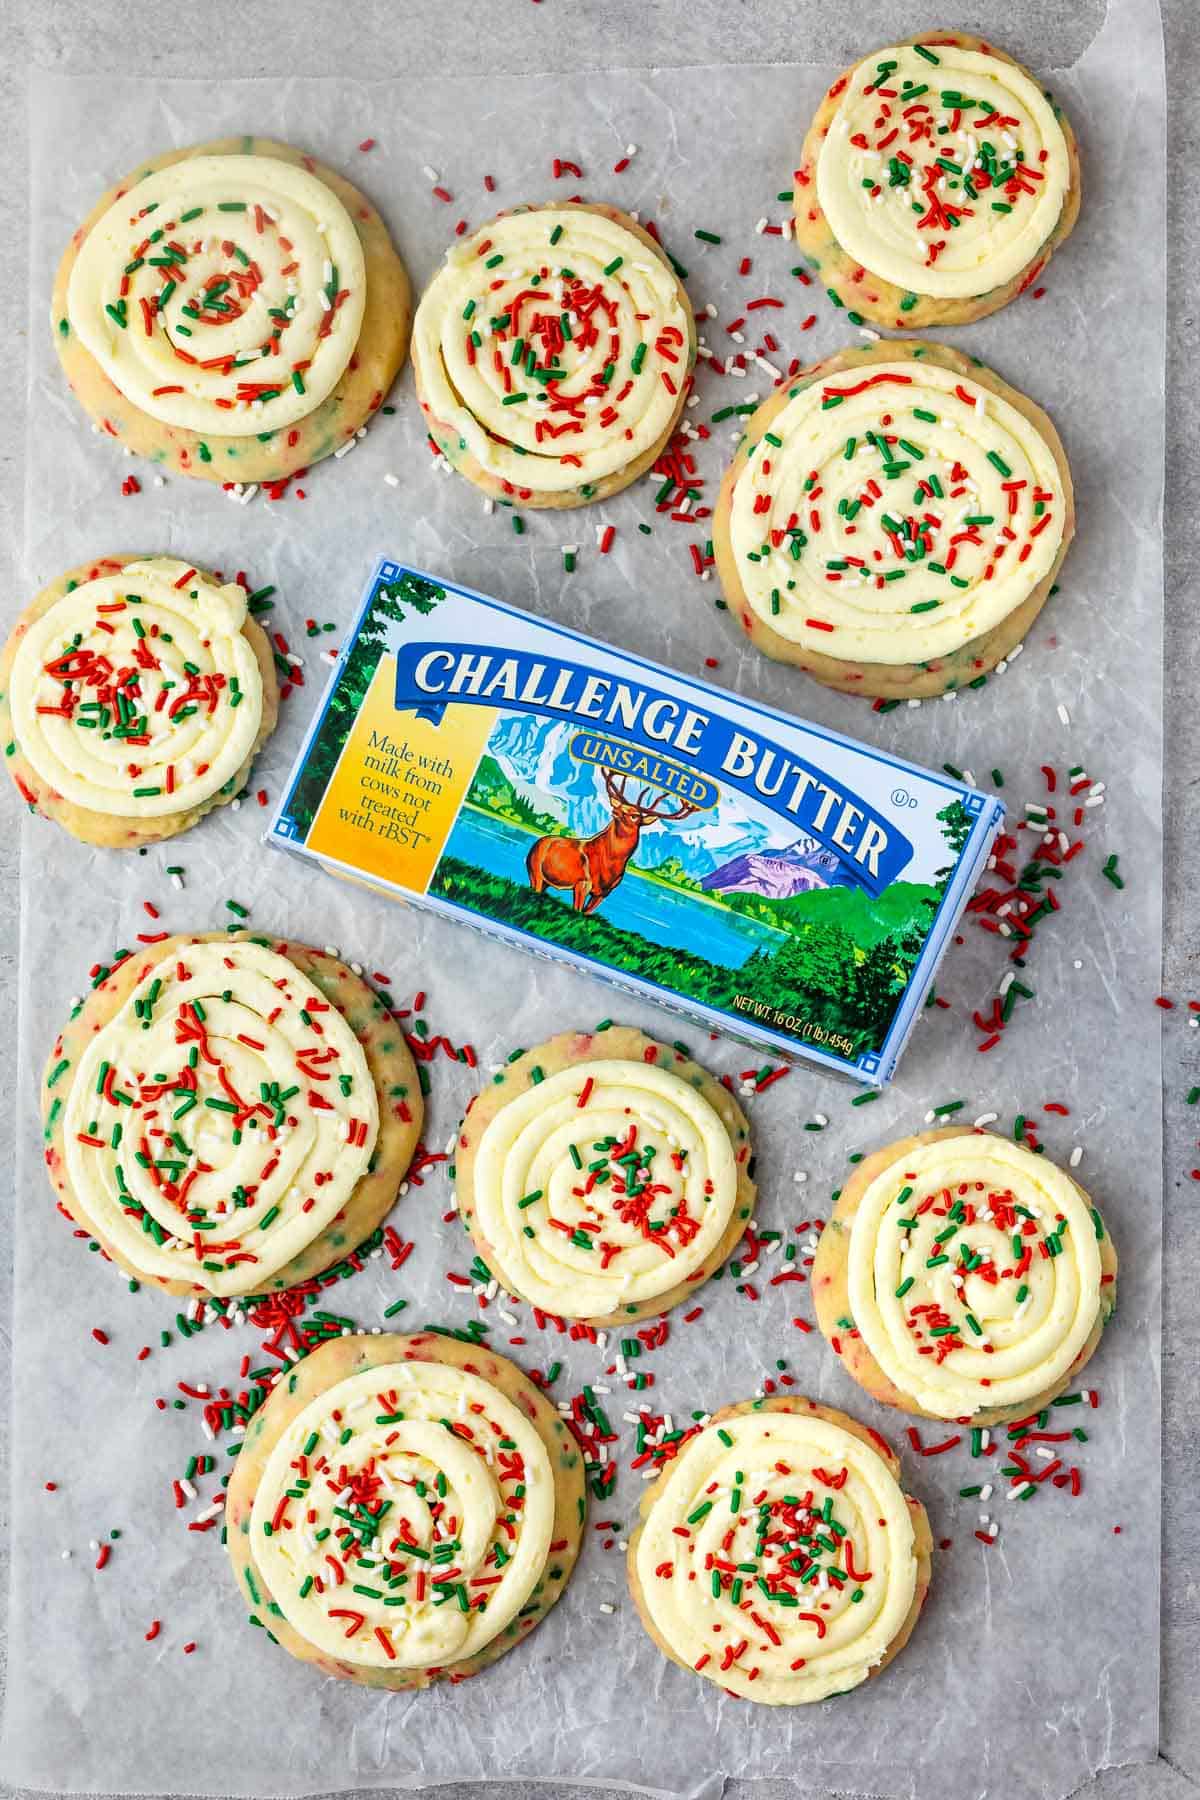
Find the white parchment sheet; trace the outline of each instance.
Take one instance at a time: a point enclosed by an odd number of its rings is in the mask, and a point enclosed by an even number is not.
[[[595,1348],[489,1314],[492,1344],[543,1370],[559,1359],[558,1399],[596,1382],[613,1423],[642,1403],[676,1418],[752,1394],[783,1358],[800,1390],[854,1411],[902,1447],[907,1485],[928,1503],[939,1541],[931,1599],[910,1646],[883,1679],[826,1705],[775,1712],[734,1701],[660,1658],[637,1622],[613,1539],[630,1529],[642,1483],[629,1469],[634,1428],[620,1422],[618,1491],[591,1512],[623,1529],[593,1532],[565,1598],[529,1641],[476,1682],[407,1699],[320,1680],[247,1627],[216,1532],[188,1532],[229,1459],[176,1511],[170,1483],[208,1444],[178,1382],[238,1385],[240,1358],[267,1361],[251,1328],[181,1337],[166,1296],[128,1288],[55,1214],[41,1164],[36,1081],[56,1029],[94,962],[147,929],[146,898],[172,931],[220,926],[234,897],[258,927],[330,945],[388,975],[401,1002],[425,988],[432,1028],[475,1044],[483,1070],[513,1047],[610,1013],[692,1047],[719,1070],[739,1071],[751,1058],[594,983],[345,886],[260,845],[266,814],[251,800],[146,856],[91,852],[44,822],[23,818],[22,1071],[15,1247],[14,1568],[4,1771],[11,1782],[81,1791],[272,1795],[503,1776],[625,1783],[672,1795],[714,1796],[728,1772],[925,1800],[1064,1795],[1098,1767],[1155,1754],[1158,1640],[1160,1162],[1158,1062],[1160,695],[1164,104],[1160,30],[1154,0],[1113,0],[1101,33],[1071,69],[1042,68],[1082,137],[1086,197],[1079,228],[1045,275],[1045,294],[948,336],[1045,404],[1063,434],[1076,482],[1080,531],[1053,599],[1016,665],[975,693],[879,715],[758,657],[692,571],[687,546],[707,533],[654,515],[653,483],[573,515],[528,514],[523,537],[469,485],[430,466],[408,373],[353,455],[319,467],[283,500],[239,506],[213,487],[153,473],[89,430],[56,367],[46,307],[60,248],[102,189],[149,152],[239,130],[301,142],[361,183],[386,216],[419,289],[460,217],[477,226],[498,206],[582,191],[652,216],[718,318],[701,326],[720,356],[746,299],[772,293],[787,303],[764,318],[787,358],[824,355],[855,335],[818,290],[791,277],[795,248],[754,225],[782,219],[800,137],[833,65],[509,77],[492,87],[460,80],[198,82],[34,77],[27,595],[70,563],[115,550],[166,552],[278,586],[273,624],[305,659],[306,675],[253,779],[275,799],[326,674],[305,619],[348,621],[376,556],[386,552],[694,673],[717,656],[716,681],[924,762],[1002,775],[1013,814],[1046,795],[1042,763],[1108,782],[1022,978],[1033,991],[993,1052],[980,1057],[971,1010],[990,1007],[1009,947],[968,922],[891,1090],[857,1109],[846,1083],[801,1069],[748,1103],[759,1149],[760,1227],[785,1231],[826,1213],[852,1153],[917,1127],[935,1104],[1036,1118],[1050,1155],[1085,1149],[1079,1171],[1107,1216],[1122,1257],[1119,1313],[1086,1377],[1102,1404],[1054,1417],[1087,1426],[1081,1497],[1045,1488],[1032,1504],[1006,1504],[996,1458],[913,1455],[903,1429],[851,1383],[821,1339],[790,1324],[812,1313],[807,1286],[762,1287],[755,1304],[726,1279],[703,1290],[704,1316],[640,1362],[656,1385],[626,1394]],[[322,1303],[370,1328],[403,1295],[402,1326],[464,1322],[478,1301],[444,1279],[471,1259],[436,1171],[392,1215],[416,1250],[398,1275],[379,1259]],[[427,1142],[444,1146],[475,1079],[462,1063],[434,1062]],[[695,421],[770,384],[769,374],[721,378],[701,364]],[[979,1507],[958,1488],[991,1477],[1001,1534],[990,1548],[975,1539]],[[732,444],[722,424],[694,452],[710,500]],[[1003,40],[1003,8],[982,4],[971,19]],[[552,180],[553,156],[580,163],[583,179]],[[617,526],[611,555],[596,555],[596,525]],[[576,573],[562,571],[566,542],[580,546]],[[455,199],[433,199],[427,164]],[[1101,878],[1115,852],[1124,888]]]

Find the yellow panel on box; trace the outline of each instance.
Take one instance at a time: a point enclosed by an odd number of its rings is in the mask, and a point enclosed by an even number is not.
[[[368,867],[374,875],[419,892],[425,892],[496,719],[490,707],[450,705],[436,719],[395,710],[396,657],[384,654],[379,663],[308,835],[308,847],[321,855],[355,867]]]

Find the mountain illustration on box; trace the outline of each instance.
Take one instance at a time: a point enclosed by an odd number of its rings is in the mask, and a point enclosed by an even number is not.
[[[786,847],[741,853],[701,878],[703,890],[720,893],[740,892],[758,894],[767,898],[780,899],[825,888],[857,885],[834,854],[809,837],[800,837]]]

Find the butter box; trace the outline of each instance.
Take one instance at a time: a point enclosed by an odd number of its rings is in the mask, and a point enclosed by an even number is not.
[[[890,1076],[1005,811],[996,798],[386,558],[379,561],[266,841],[535,952],[567,961],[766,1052],[804,1058],[880,1087]]]

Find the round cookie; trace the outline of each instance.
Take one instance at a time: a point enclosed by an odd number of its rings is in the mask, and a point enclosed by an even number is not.
[[[1016,652],[1049,596],[1075,529],[1073,486],[1063,446],[1046,412],[980,363],[944,346],[915,340],[893,340],[839,351],[786,382],[754,412],[723,481],[713,519],[714,556],[727,604],[758,648],[844,693],[898,699],[938,696],[975,680]]]
[[[1061,109],[1028,71],[1000,49],[966,33],[936,30],[868,55],[845,72],[827,91],[805,139],[794,187],[795,239],[835,303],[883,326],[909,330],[965,323],[994,312],[1034,282],[1074,226],[1080,206],[1080,157],[1075,135]]]
[[[231,1478],[226,1506],[227,1542],[238,1588],[252,1615],[288,1653],[330,1675],[374,1687],[417,1690],[443,1678],[456,1683],[479,1672],[525,1638],[561,1596],[579,1551],[586,1511],[583,1458],[567,1424],[515,1363],[486,1349],[427,1331],[413,1336],[350,1336],[328,1342],[287,1373],[251,1421]]]
[[[455,1158],[458,1209],[486,1265],[508,1291],[547,1312],[604,1327],[658,1315],[691,1296],[726,1260],[744,1233],[756,1202],[748,1124],[740,1107],[723,1085],[679,1050],[657,1043],[633,1028],[614,1026],[600,1032],[564,1032],[509,1062],[474,1099],[460,1128]]]
[[[777,1706],[808,1704],[852,1689],[882,1671],[909,1641],[931,1583],[932,1536],[924,1506],[899,1487],[900,1462],[882,1437],[838,1411],[792,1394],[723,1407],[684,1447],[642,1497],[640,1521],[630,1540],[627,1561],[630,1588],[644,1626],[663,1654],[740,1698]]]
[[[248,136],[219,139],[149,158],[102,197],[72,239],[56,272],[51,317],[56,346],[71,388],[98,427],[135,453],[178,472],[221,483],[278,482],[347,445],[383,401],[405,359],[411,319],[410,281],[378,213],[351,182],[298,149],[268,139]]]
[[[1081,1187],[1047,1158],[985,1131],[946,1127],[896,1141],[860,1162],[843,1188],[819,1242],[811,1276],[817,1320],[851,1376],[881,1403],[921,1416],[987,1426],[1025,1418],[1043,1409],[1081,1373],[1116,1307],[1117,1255],[1099,1213]]]
[[[176,1294],[234,1296],[278,1291],[319,1274],[359,1245],[388,1215],[418,1142],[424,1116],[420,1084],[400,1026],[362,978],[327,952],[243,931],[176,936],[123,959],[99,982],[62,1031],[50,1055],[42,1085],[45,1161],[61,1207],[126,1273]]]
[[[608,498],[651,469],[676,430],[691,384],[697,341],[692,306],[660,245],[626,213],[607,205],[547,205],[516,207],[452,245],[417,307],[412,351],[417,390],[431,440],[453,466],[488,494],[530,507],[566,508]]]
[[[245,591],[175,558],[116,555],[78,566],[49,583],[20,615],[0,656],[0,741],[5,745],[7,770],[25,802],[85,843],[114,848],[135,848],[185,832],[208,812],[236,797],[249,779],[254,757],[276,725],[279,697],[272,648],[262,628],[247,611]]]

